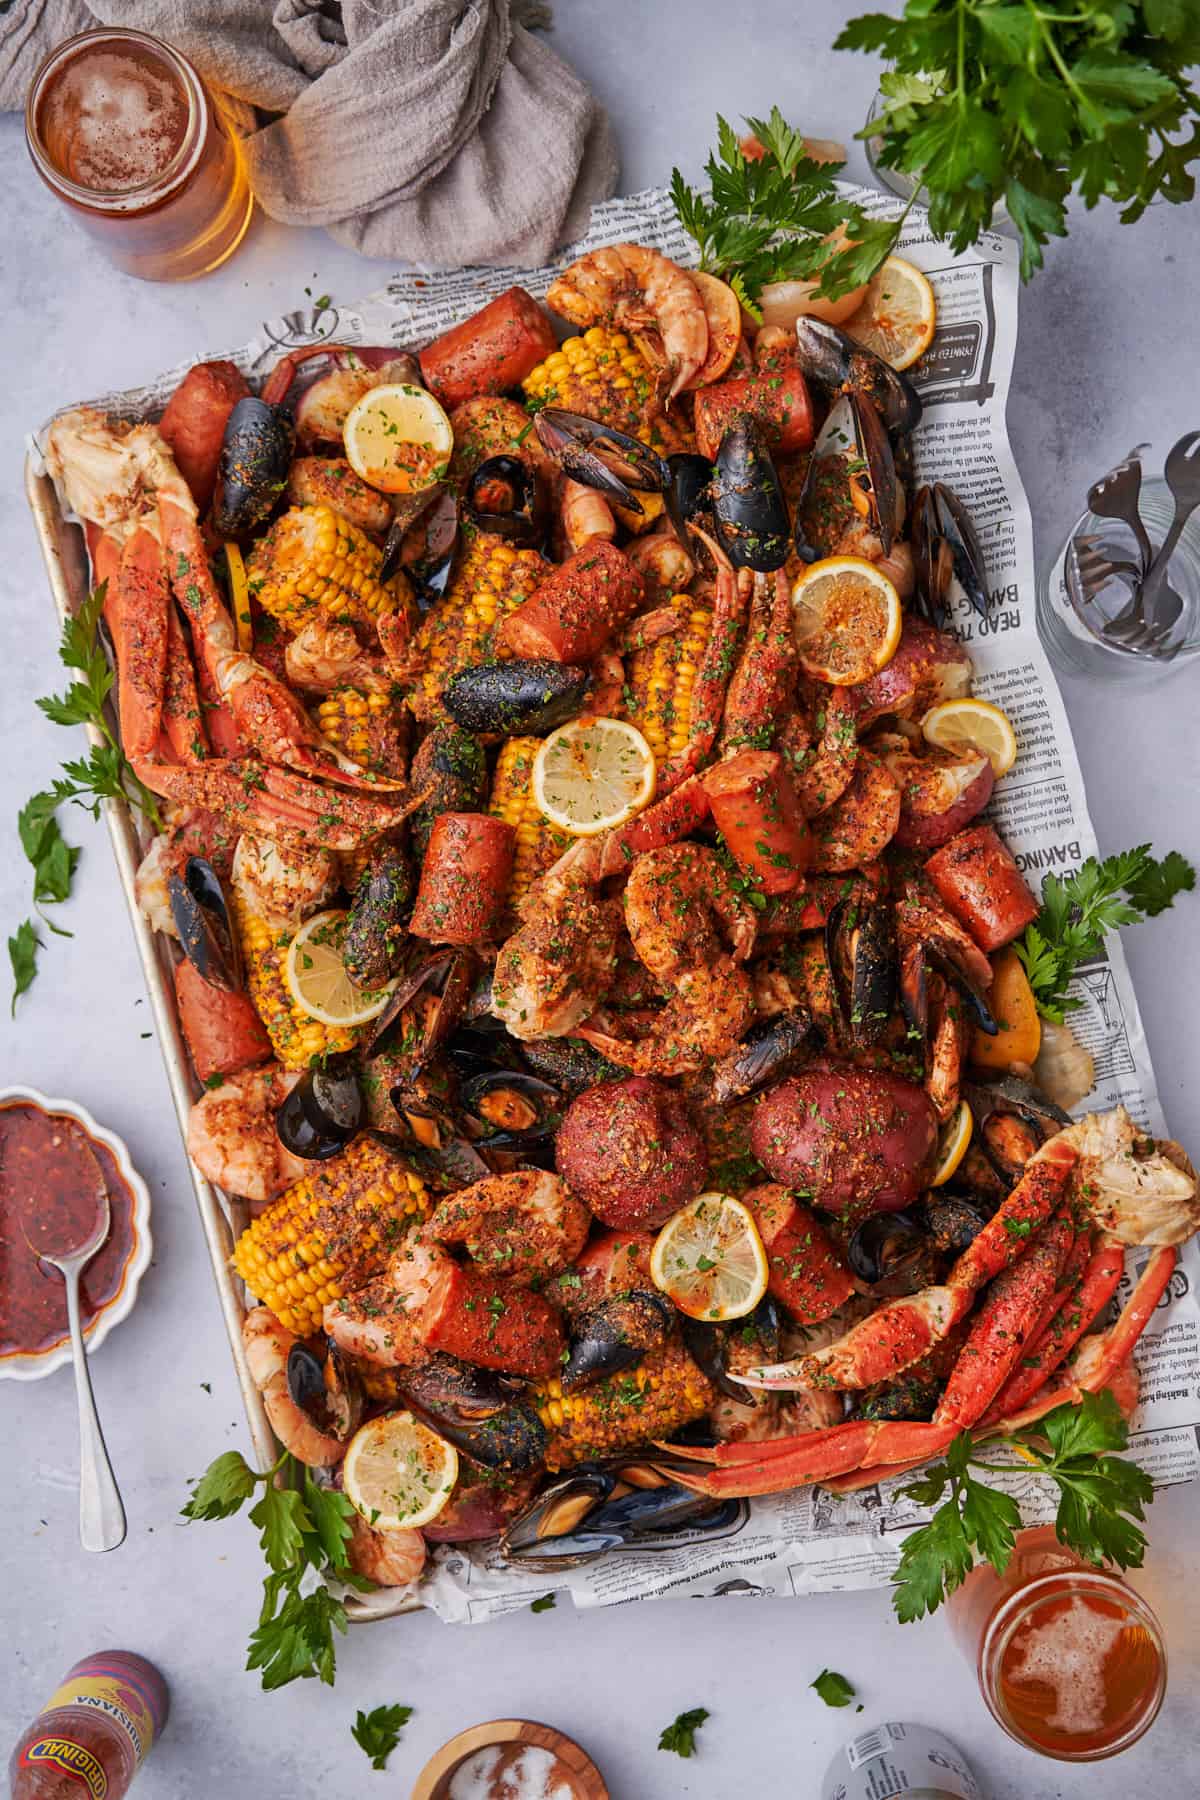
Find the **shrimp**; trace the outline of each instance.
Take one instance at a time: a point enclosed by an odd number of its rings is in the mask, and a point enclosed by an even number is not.
[[[686,590],[696,575],[695,562],[671,528],[635,538],[625,546],[626,554],[641,574],[649,597],[659,599]]]
[[[583,329],[605,322],[633,331],[641,340],[653,333],[649,346],[652,360],[664,361],[671,379],[667,400],[673,400],[702,368],[708,353],[708,323],[699,290],[689,274],[658,252],[640,245],[624,243],[590,252],[569,266],[548,288],[547,303],[554,312]]]
[[[563,533],[569,550],[574,552],[597,538],[612,542],[616,535],[616,522],[611,508],[603,495],[568,477],[563,481],[559,510]]]
[[[226,1077],[221,1085],[205,1093],[192,1108],[187,1131],[187,1151],[202,1175],[228,1193],[253,1201],[266,1202],[311,1171],[309,1164],[285,1150],[275,1131],[275,1112],[299,1079],[299,1072],[288,1072],[275,1063]]]
[[[352,627],[322,618],[311,620],[287,643],[284,653],[285,673],[291,686],[324,695],[344,685],[386,689],[390,687],[390,678],[384,673],[381,663],[365,654]]]
[[[263,1399],[264,1408],[272,1428],[281,1444],[299,1461],[311,1467],[331,1467],[342,1461],[346,1443],[320,1430],[291,1396],[287,1377],[288,1355],[298,1340],[265,1306],[256,1306],[244,1316],[242,1335],[248,1370]]]
[[[859,755],[856,703],[847,689],[803,682],[801,699],[808,702],[803,710],[792,713],[784,724],[779,746],[791,769],[798,798],[806,818],[812,819],[838,801],[853,779]],[[819,742],[812,742],[816,731],[820,731]]]
[[[425,1308],[442,1296],[453,1275],[455,1265],[446,1250],[413,1234],[393,1254],[384,1273],[348,1294],[325,1305],[323,1328],[341,1351],[383,1367],[420,1366],[430,1359],[417,1327]]]
[[[569,1035],[589,1015],[607,988],[616,970],[619,912],[616,902],[600,900],[592,889],[599,867],[600,839],[580,839],[530,891],[521,905],[521,925],[500,950],[493,973],[492,1007],[512,1036],[523,1039]]]
[[[472,1259],[511,1279],[515,1285],[529,1285],[570,1268],[586,1242],[591,1221],[589,1210],[570,1193],[559,1176],[539,1170],[526,1169],[483,1179],[443,1200],[425,1227],[427,1235],[444,1243],[464,1243]]]
[[[420,1531],[405,1527],[383,1530],[370,1526],[355,1512],[350,1539],[346,1543],[347,1560],[355,1573],[380,1587],[391,1588],[407,1586],[419,1578],[427,1561],[427,1545]]]
[[[728,685],[724,702],[720,748],[722,754],[745,744],[762,745],[764,732],[772,732],[775,721],[786,713],[796,678],[798,659],[792,627],[791,587],[785,570],[781,567],[775,574],[773,589],[764,573],[755,575],[744,649]]]
[[[344,458],[326,458],[301,455],[292,462],[288,475],[287,486],[288,497],[294,504],[327,506],[363,531],[383,534],[390,528],[393,516],[391,505],[386,497],[363,482]]]
[[[253,916],[264,919],[271,927],[292,933],[336,891],[341,881],[336,858],[325,850],[303,848],[296,842],[284,846],[277,841],[242,834],[235,851],[232,880],[235,891]]]

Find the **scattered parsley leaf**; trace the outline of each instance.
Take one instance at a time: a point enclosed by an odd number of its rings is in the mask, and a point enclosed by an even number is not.
[[[700,1707],[682,1713],[661,1733],[658,1744],[658,1750],[672,1752],[683,1758],[691,1758],[696,1752],[696,1733],[711,1716],[706,1708]]]
[[[15,933],[8,938],[8,948],[14,981],[11,1005],[11,1016],[15,1017],[17,1000],[29,989],[37,974],[37,954],[42,945],[32,921],[26,918],[18,927]]]
[[[359,1710],[350,1731],[353,1739],[370,1759],[372,1768],[378,1771],[384,1770],[389,1756],[399,1742],[402,1730],[412,1717],[413,1707],[396,1704],[390,1706],[382,1705],[369,1712]]]
[[[556,1603],[556,1595],[552,1592],[544,1595],[530,1604],[530,1611],[536,1614],[555,1609]]]
[[[824,1668],[813,1682],[809,1684],[827,1706],[837,1708],[849,1706],[856,1697],[856,1689],[844,1676],[837,1672]]]

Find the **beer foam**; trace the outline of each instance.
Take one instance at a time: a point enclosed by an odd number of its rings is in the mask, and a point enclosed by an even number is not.
[[[1006,1673],[1009,1681],[1037,1681],[1048,1686],[1054,1694],[1055,1710],[1046,1717],[1047,1726],[1071,1736],[1100,1732],[1105,1728],[1106,1697],[1103,1676],[1104,1664],[1126,1628],[1127,1620],[1098,1613],[1081,1597],[1073,1597],[1064,1611],[1044,1624],[1031,1626],[1023,1647],[1017,1652],[1015,1640]]]
[[[146,59],[97,48],[80,56],[59,74],[46,97],[44,119],[48,134],[61,137],[68,147],[69,173],[74,182],[96,191],[125,191],[150,181],[167,166],[183,139],[187,120],[187,102],[175,79]]]

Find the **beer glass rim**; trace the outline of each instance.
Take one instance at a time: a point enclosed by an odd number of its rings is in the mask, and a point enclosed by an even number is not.
[[[41,175],[56,193],[94,211],[117,213],[138,210],[169,195],[190,176],[203,151],[209,120],[208,98],[200,77],[186,57],[154,35],[125,27],[103,26],[75,34],[58,45],[43,59],[32,80],[25,104],[25,137],[32,157]],[[104,40],[147,47],[171,65],[181,80],[189,107],[182,143],[166,167],[146,182],[110,194],[73,182],[56,167],[44,149],[37,120],[39,106],[49,81],[66,59],[82,45]]]
[[[979,1649],[978,1672],[983,1699],[999,1724],[1018,1742],[1048,1758],[1068,1762],[1102,1761],[1128,1748],[1148,1730],[1160,1710],[1166,1692],[1167,1656],[1161,1626],[1150,1605],[1113,1570],[1083,1567],[1077,1571],[1051,1570],[1023,1584],[998,1606],[987,1623]],[[1149,1701],[1118,1738],[1093,1749],[1050,1748],[1026,1732],[1012,1717],[1002,1698],[998,1676],[1008,1645],[1034,1608],[1047,1599],[1062,1596],[1064,1578],[1069,1580],[1072,1593],[1082,1590],[1120,1604],[1149,1635],[1157,1653],[1157,1679]]]

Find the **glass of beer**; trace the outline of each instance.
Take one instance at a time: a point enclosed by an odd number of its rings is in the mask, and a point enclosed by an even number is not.
[[[184,280],[213,270],[233,252],[249,225],[253,202],[239,142],[191,64],[168,45],[147,34],[125,29],[95,29],[69,38],[44,60],[32,83],[26,105],[26,140],[37,171],[114,265],[146,280]]]
[[[1160,1624],[1146,1602],[1113,1570],[1094,1568],[1058,1541],[1051,1526],[1021,1532],[1004,1577],[986,1563],[976,1567],[948,1602],[950,1627],[961,1649],[976,1668],[983,1698],[998,1723],[1017,1741],[1044,1755],[1068,1762],[1100,1761],[1126,1749],[1143,1735],[1158,1714],[1166,1688],[1166,1654]]]

